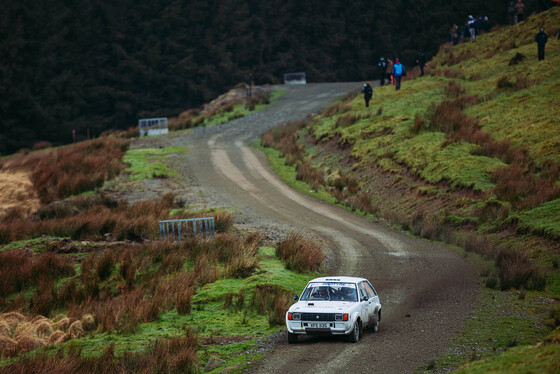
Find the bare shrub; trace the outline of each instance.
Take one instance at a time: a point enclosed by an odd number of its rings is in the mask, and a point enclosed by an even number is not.
[[[190,314],[191,310],[191,304],[194,291],[193,287],[190,286],[183,289],[178,293],[177,298],[176,306],[178,314],[185,315]]]
[[[497,250],[493,243],[486,236],[473,234],[474,235],[468,235],[465,240],[464,245],[465,250],[469,252],[473,252],[478,254],[482,256],[487,259],[494,259],[496,254]]]
[[[286,161],[290,160],[288,164],[292,166],[295,162],[303,160],[305,152],[301,145],[297,144],[298,132],[307,125],[307,121],[296,121],[281,126],[275,127],[267,131],[263,136],[261,142],[264,147],[273,147],[280,151],[283,157],[286,157]]]
[[[529,87],[533,85],[533,83],[528,76],[529,75],[523,74],[525,75],[518,75],[516,78],[515,85],[515,89],[518,90],[524,89]]]
[[[240,290],[237,297],[237,305],[236,303],[237,309],[241,309],[244,307],[245,303],[245,293],[243,289],[240,289]]]
[[[496,184],[494,190],[496,194],[500,199],[511,202],[521,208],[533,208],[542,203],[553,200],[560,197],[560,189],[554,179],[545,178],[541,176],[535,177],[535,173],[533,169],[528,166],[516,163],[512,163],[507,167],[499,169],[493,173],[492,179]]]
[[[306,159],[303,163],[299,163],[296,168],[296,179],[299,180],[304,181],[308,183],[317,191],[320,187],[320,186],[324,184],[325,180],[324,174],[321,170],[316,168],[312,166],[310,160]]]
[[[501,249],[496,256],[496,263],[499,268],[500,289],[505,290],[512,288],[521,289],[519,288],[542,290],[546,285],[545,277],[541,269],[532,264],[528,256],[523,252],[505,249]]]
[[[510,89],[514,87],[516,85],[509,79],[511,78],[507,75],[503,75],[503,76],[499,78],[496,84],[496,87],[499,89]]]
[[[215,230],[220,233],[230,232],[233,228],[234,222],[234,214],[229,212],[221,211],[214,213],[215,226]]]
[[[112,250],[105,250],[100,256],[97,261],[95,268],[96,273],[100,280],[104,280],[108,278],[112,273],[114,265],[114,258]]]
[[[460,96],[461,95],[465,94],[465,88],[461,85],[455,82],[455,80],[450,80],[447,85],[444,89],[445,94],[449,97],[452,98],[456,98]]]
[[[362,119],[362,115],[360,114],[354,113],[351,113],[338,117],[335,123],[335,128],[342,127],[347,127],[352,125]]]
[[[425,120],[417,113],[416,112],[413,125],[411,129],[411,133],[414,134],[418,134],[423,127],[425,126]]]
[[[358,209],[366,214],[375,214],[377,210],[372,201],[370,194],[366,192],[358,193],[358,194],[352,198],[350,204],[354,209]]]
[[[276,255],[285,263],[287,268],[301,273],[315,271],[319,269],[324,260],[324,254],[321,248],[315,243],[299,234],[290,234],[287,238],[278,245]]]
[[[268,320],[270,326],[274,326],[283,325],[285,322],[285,316],[287,311],[291,305],[293,300],[289,292],[283,290],[279,291],[274,294],[273,304],[273,308],[268,314]]]

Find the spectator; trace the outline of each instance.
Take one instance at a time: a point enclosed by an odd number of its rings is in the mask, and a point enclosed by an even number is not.
[[[524,17],[524,5],[522,1],[523,0],[517,0],[516,7],[516,23],[523,21]]]
[[[399,58],[396,58],[395,61],[392,71],[393,78],[395,81],[395,86],[397,91],[400,90],[402,76],[406,76],[406,71],[405,67],[401,64]]]
[[[369,101],[371,100],[372,94],[372,88],[369,81],[365,83],[363,88],[364,98],[366,107],[369,107]]]
[[[386,74],[386,78],[389,79],[389,83],[391,83],[394,85],[392,73],[393,65],[394,65],[392,60],[391,59],[387,59],[387,69],[388,73]]]
[[[543,27],[541,27],[539,33],[537,33],[535,40],[537,42],[538,48],[538,60],[544,60],[545,56],[545,46],[547,42],[548,39]]]
[[[424,67],[426,63],[426,57],[422,49],[420,49],[417,57],[416,61],[420,68],[421,73],[420,76],[424,76]]]
[[[455,24],[453,24],[453,25],[449,32],[450,40],[453,44],[453,45],[457,45],[459,40],[458,30],[458,26]]]
[[[467,25],[470,36],[471,41],[472,40],[476,37],[475,22],[476,21],[474,17],[471,15],[469,15],[468,18]]]
[[[516,19],[515,14],[516,16],[516,9],[515,2],[512,0],[510,0],[508,5],[507,12],[508,16],[509,24],[512,25],[515,23]]]
[[[384,86],[387,70],[387,63],[384,58],[385,57],[381,57],[379,62],[378,63],[378,70],[379,74],[380,86]]]

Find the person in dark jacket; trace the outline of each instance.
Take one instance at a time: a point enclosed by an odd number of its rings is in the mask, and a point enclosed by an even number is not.
[[[369,101],[371,100],[372,96],[372,88],[369,81],[365,83],[363,87],[364,98],[366,107],[369,107]]]
[[[540,32],[536,34],[535,42],[536,41],[537,42],[538,50],[538,60],[544,60],[545,52],[545,46],[547,42],[548,39],[543,27],[540,27]]]
[[[422,49],[420,49],[417,57],[416,61],[420,68],[421,73],[420,76],[424,76],[424,67],[426,63],[426,58],[425,54]]]
[[[511,25],[515,24],[516,19],[515,14],[516,16],[516,9],[515,2],[512,0],[510,0],[508,6],[507,11],[509,22],[510,26]]]
[[[406,71],[405,67],[401,64],[399,58],[395,58],[395,63],[392,70],[392,74],[395,81],[395,86],[397,91],[400,90],[402,75],[406,75]]]
[[[524,9],[525,5],[524,5],[522,0],[517,0],[516,7],[516,18],[515,23],[518,23],[524,20]]]
[[[383,86],[385,82],[386,75],[387,69],[387,63],[384,58],[385,57],[381,57],[379,62],[378,63],[378,69],[380,84],[380,86]]]

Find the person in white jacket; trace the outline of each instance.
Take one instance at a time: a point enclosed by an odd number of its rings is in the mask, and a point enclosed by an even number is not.
[[[471,15],[469,15],[468,18],[467,24],[470,35],[471,40],[473,40],[476,36],[475,22],[475,18]]]

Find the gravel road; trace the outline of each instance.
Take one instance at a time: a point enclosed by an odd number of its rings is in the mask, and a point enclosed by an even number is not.
[[[237,225],[256,227],[268,233],[295,231],[324,240],[329,262],[329,274],[367,277],[379,292],[383,308],[379,333],[367,332],[356,345],[339,338],[302,337],[298,345],[288,345],[285,339],[278,339],[262,360],[250,370],[255,373],[407,373],[435,358],[446,346],[468,316],[478,287],[474,271],[464,259],[444,246],[403,234],[292,190],[271,171],[262,152],[248,145],[270,127],[307,116],[347,93],[360,88],[360,83],[331,83],[281,87],[288,92],[264,110],[226,124],[142,140],[135,143],[133,147],[187,145],[190,153],[173,157],[173,166],[181,171],[182,179],[171,187],[190,204],[235,207]]]

